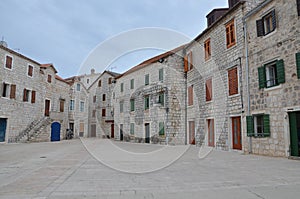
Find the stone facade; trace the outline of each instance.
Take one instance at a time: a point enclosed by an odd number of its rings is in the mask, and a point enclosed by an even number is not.
[[[254,135],[248,140],[244,140],[245,151],[250,151],[256,154],[275,156],[291,156],[290,124],[289,120],[290,114],[300,110],[300,82],[296,64],[295,54],[300,52],[300,39],[299,35],[300,29],[300,23],[297,11],[297,2],[292,0],[282,1],[274,1],[267,1],[261,6],[253,10],[246,18],[247,28],[247,33],[249,57],[249,97],[245,94],[245,101],[249,99],[249,105],[245,103],[247,109],[249,110],[247,115],[253,117],[255,123],[258,115],[269,115],[269,119],[270,135],[259,136],[256,131],[259,131],[254,123]],[[269,65],[280,60],[283,60],[283,72],[277,70],[275,75],[277,79],[275,85],[270,81],[261,86],[258,68],[266,67],[262,70],[262,74],[269,72]],[[257,21],[265,19],[274,10],[275,29],[270,32],[264,27],[264,34],[258,37]],[[252,133],[245,127],[244,132]],[[268,73],[265,80],[271,79]],[[279,80],[281,73],[283,78],[284,81]],[[262,22],[266,25],[266,20]],[[296,121],[299,125],[300,121]]]
[[[174,50],[155,57],[142,63],[126,72],[117,79],[114,94],[113,102],[114,106],[115,136],[116,140],[123,140],[135,142],[139,142],[177,144],[185,144],[185,81],[183,67],[183,46]],[[149,132],[148,136],[145,131]]]

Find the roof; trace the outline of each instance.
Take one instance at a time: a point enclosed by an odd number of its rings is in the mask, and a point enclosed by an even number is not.
[[[143,68],[144,68],[150,64],[154,63],[162,59],[174,54],[179,51],[185,48],[186,46],[186,44],[183,45],[178,47],[174,49],[164,53],[156,56],[144,61],[136,66],[135,66],[119,76],[117,79],[124,76],[134,72]]]
[[[66,80],[61,77],[57,75],[55,75],[55,79],[56,79],[65,83],[68,83]]]
[[[16,55],[26,60],[34,63],[38,65],[40,65],[40,63],[38,63],[38,62],[23,55],[17,52],[13,51],[13,50],[1,45],[0,44],[0,48],[2,48],[2,49],[7,51],[12,54]]]
[[[230,8],[229,9],[224,15],[220,17],[213,23],[208,27],[194,39],[189,43],[186,45],[186,49],[187,48],[202,37],[205,34],[210,30],[217,25],[217,23],[224,19],[226,17],[238,8],[246,2],[244,1],[240,1],[237,3],[232,7]]]
[[[44,69],[48,68],[52,68],[56,74],[57,72],[57,71],[52,63],[47,63],[49,64],[40,64],[41,69],[42,68],[46,68]]]

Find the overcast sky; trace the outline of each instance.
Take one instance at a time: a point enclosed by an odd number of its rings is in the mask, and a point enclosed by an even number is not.
[[[124,32],[147,27],[154,27],[172,30],[184,35],[188,38],[192,39],[202,32],[206,27],[206,16],[213,8],[220,7],[227,7],[227,0],[115,0],[1,0],[0,7],[0,35],[8,43],[8,47],[21,53],[41,63],[53,63],[57,70],[59,75],[65,78],[70,76],[77,75],[79,68],[92,50],[98,45],[109,39]],[[143,52],[136,52],[118,62],[113,63],[114,70],[118,72],[123,72],[127,69],[160,52],[148,49]],[[96,72],[102,72],[97,70],[96,66]]]

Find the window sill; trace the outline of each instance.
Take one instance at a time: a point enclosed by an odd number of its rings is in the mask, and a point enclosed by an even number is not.
[[[228,98],[231,98],[240,97],[240,93],[236,93],[238,94],[228,95]]]
[[[211,101],[206,101],[206,104],[210,104],[213,103],[213,100],[209,100]]]
[[[276,29],[271,32],[270,32],[265,35],[261,37],[264,39],[265,39],[269,37],[270,37],[277,32],[277,26]]]
[[[282,84],[281,84],[267,88],[264,88],[264,91],[269,91],[276,90],[282,88]]]

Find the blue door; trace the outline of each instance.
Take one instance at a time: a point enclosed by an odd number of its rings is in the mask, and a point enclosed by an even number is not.
[[[51,141],[60,141],[60,134],[61,124],[57,122],[53,122],[55,123],[52,123],[51,128]]]
[[[7,119],[1,118],[0,119],[0,142],[4,142],[5,140],[5,136],[7,123]]]

